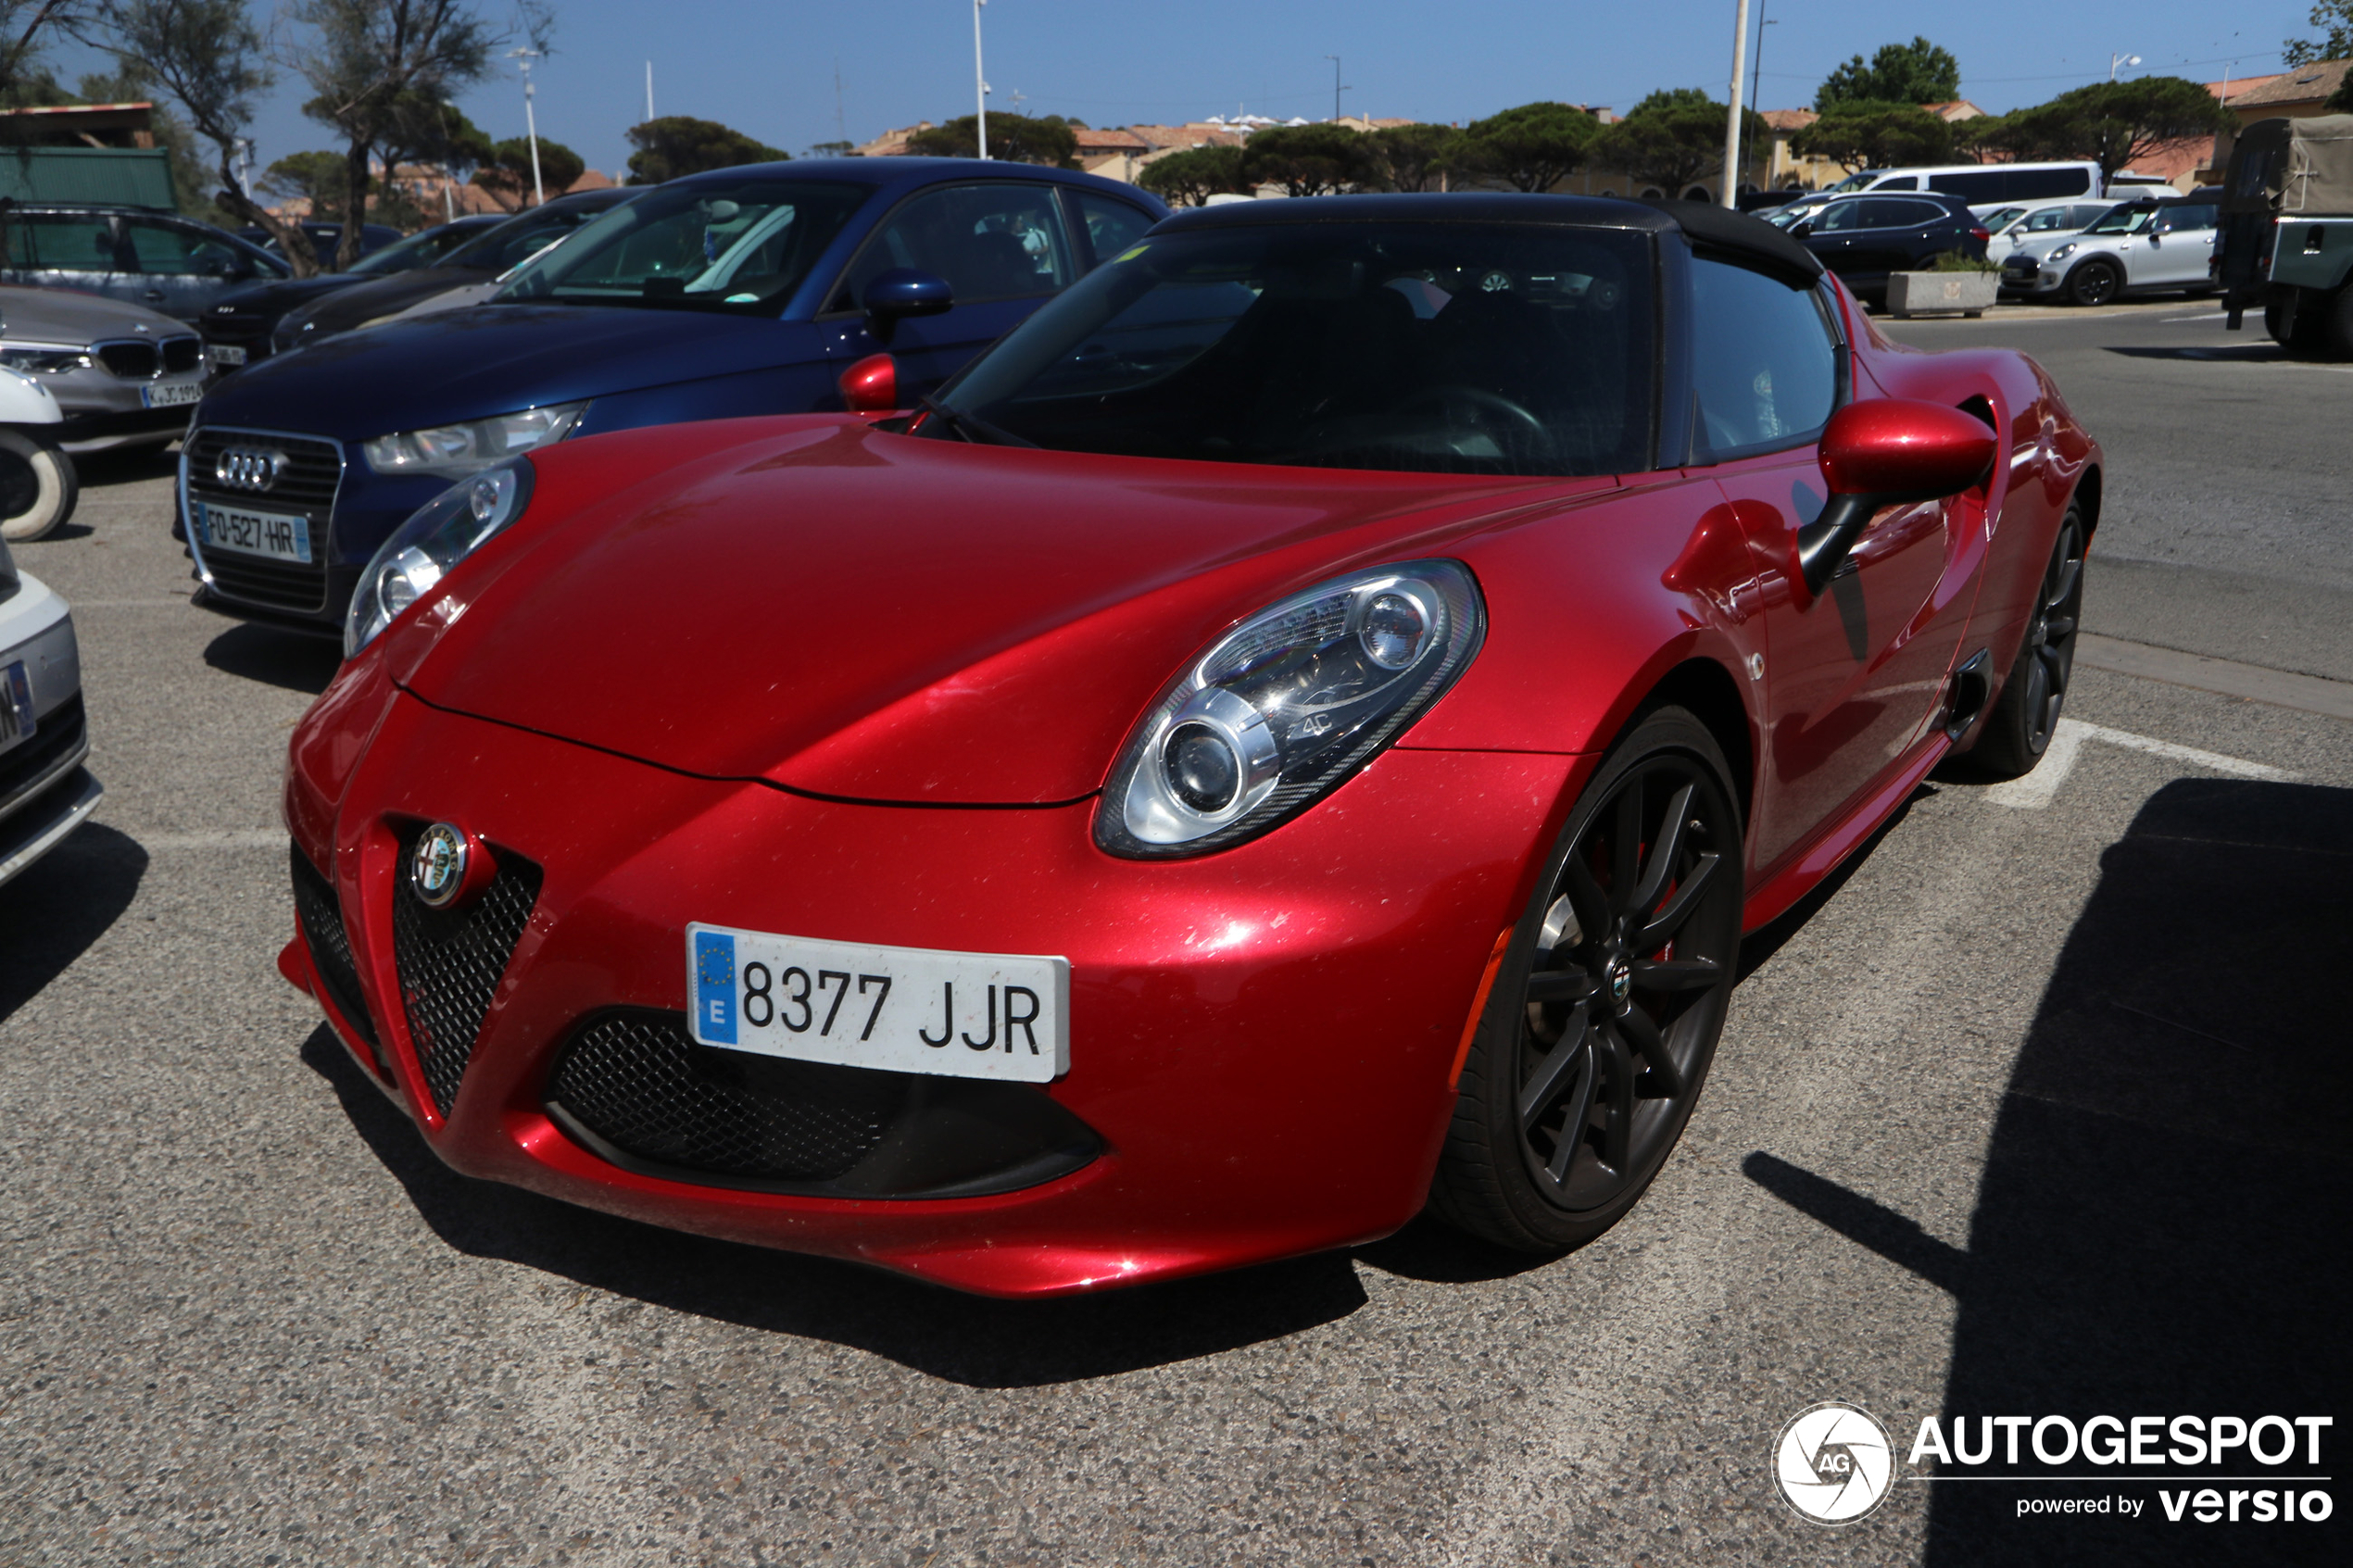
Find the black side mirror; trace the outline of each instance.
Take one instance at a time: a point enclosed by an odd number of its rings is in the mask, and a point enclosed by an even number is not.
[[[948,311],[954,304],[950,286],[937,275],[911,269],[894,269],[879,274],[868,285],[860,304],[876,322],[892,322],[900,318],[936,315]]]
[[[1810,235],[1815,228],[1812,219],[1803,219],[1793,226],[1790,232],[1793,239],[1803,239]]]

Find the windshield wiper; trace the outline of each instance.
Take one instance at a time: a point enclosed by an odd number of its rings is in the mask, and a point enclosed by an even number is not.
[[[938,402],[931,395],[919,395],[917,401],[921,407],[968,443],[997,445],[1036,449],[1037,444],[965,412],[952,409]]]

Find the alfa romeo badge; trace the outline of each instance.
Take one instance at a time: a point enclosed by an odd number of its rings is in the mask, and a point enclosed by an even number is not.
[[[409,881],[418,898],[431,909],[445,909],[453,903],[465,884],[471,852],[467,834],[450,823],[437,822],[427,828],[418,840],[409,859]]]

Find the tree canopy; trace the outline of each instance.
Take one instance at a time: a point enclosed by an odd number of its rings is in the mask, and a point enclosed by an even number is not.
[[[2308,21],[2322,34],[2317,39],[2290,39],[2284,43],[2283,56],[2287,66],[2296,67],[2318,61],[2353,57],[2353,0],[2317,0],[2309,13]],[[2331,107],[2344,107],[2332,102]],[[2353,81],[2353,73],[2348,73],[2348,81]]]
[[[1978,145],[2020,159],[2085,159],[2098,162],[2106,177],[2173,143],[2213,133],[2236,122],[2207,88],[2180,77],[2152,76],[2125,82],[2099,82],[2070,91],[2045,104],[2007,115],[1973,137]]]
[[[628,157],[629,184],[651,184],[698,172],[755,163],[786,161],[789,155],[720,123],[686,116],[661,117],[629,128],[625,136],[635,149]],[[526,152],[525,179],[529,176]]]
[[[992,159],[1063,167],[1071,165],[1076,154],[1076,134],[1070,123],[1058,115],[1032,118],[1003,112],[991,112],[988,117],[988,155]],[[965,116],[908,137],[907,151],[926,156],[975,157],[979,156],[977,116]]]
[[[1458,156],[1466,170],[1504,182],[1519,192],[1544,192],[1584,163],[1603,132],[1597,118],[1583,109],[1558,102],[1540,101],[1507,109],[1471,123],[1462,134]]]
[[[1221,194],[1247,194],[1252,189],[1244,172],[1243,148],[1232,145],[1214,145],[1172,152],[1145,164],[1137,180],[1140,187],[1173,206],[1204,206],[1209,196]]]
[[[528,138],[518,137],[497,143],[476,167],[471,182],[487,193],[507,211],[516,211],[534,203],[532,148]],[[538,141],[540,184],[549,198],[561,194],[582,176],[586,167],[581,156],[562,144],[543,136]]]
[[[1791,137],[1790,149],[1800,157],[1829,158],[1849,172],[1869,169],[1952,162],[1955,156],[1955,127],[1914,104],[1855,101],[1837,104],[1812,124],[1800,129]]]
[[[1960,69],[1955,55],[1918,35],[1908,44],[1888,44],[1880,48],[1868,65],[1859,54],[1833,70],[1818,90],[1815,109],[1827,114],[1834,105],[1861,102],[1894,103],[1916,106],[1956,100],[1960,94]]]
[[[1656,91],[1639,103],[1621,122],[1605,129],[1594,151],[1597,160],[1625,170],[1638,182],[1654,184],[1672,197],[1721,169],[1729,108],[1701,90],[1686,88]],[[1743,143],[1762,133],[1763,121],[1751,111],[1743,111]]]
[[[1378,183],[1381,177],[1366,136],[1335,122],[1271,127],[1255,132],[1243,148],[1243,170],[1251,185],[1279,183],[1290,196],[1302,197],[1338,193]]]
[[[1416,123],[1378,129],[1365,138],[1375,175],[1384,188],[1403,192],[1424,192],[1461,164],[1464,132],[1445,124]]]

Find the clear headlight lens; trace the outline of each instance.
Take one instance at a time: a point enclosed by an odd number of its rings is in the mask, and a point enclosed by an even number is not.
[[[429,593],[447,573],[522,514],[530,498],[534,472],[526,460],[517,458],[456,484],[410,516],[377,552],[360,577],[347,615],[345,635],[346,658],[354,657],[378,636],[401,612]]]
[[[23,373],[61,373],[90,368],[93,360],[83,348],[65,345],[0,345],[0,365]]]
[[[2055,261],[2062,259],[2073,253],[2078,247],[2074,243],[2069,243],[2057,247],[2049,254],[2048,259]]]
[[[363,444],[362,453],[371,469],[383,475],[422,474],[460,478],[532,449],[561,439],[575,427],[588,404],[580,402],[523,410],[513,414],[382,436]]]
[[[1094,836],[1101,849],[1130,859],[1166,858],[1212,852],[1254,837],[1300,813],[1353,775],[1428,709],[1468,664],[1484,636],[1484,609],[1471,573],[1456,561],[1424,560],[1356,572],[1310,588],[1243,620],[1172,682],[1126,744],[1097,810]]]

